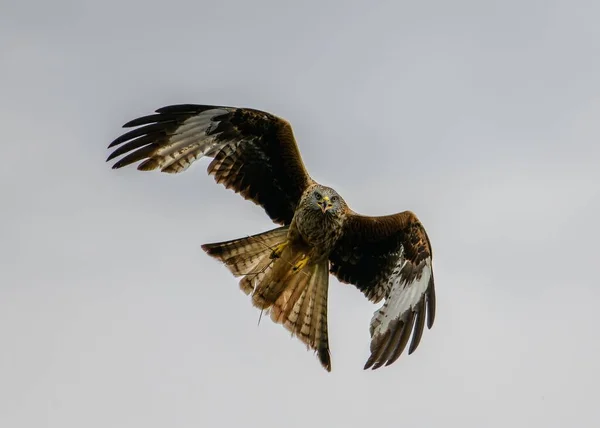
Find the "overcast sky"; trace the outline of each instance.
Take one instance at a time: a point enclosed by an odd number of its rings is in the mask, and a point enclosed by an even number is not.
[[[600,2],[596,1],[425,1],[419,2],[147,1],[36,1],[0,5],[0,110],[2,137],[0,260],[0,427],[110,428],[115,427],[409,427],[599,427],[598,408],[600,372],[598,253],[600,205]],[[313,178],[336,188],[356,211],[374,216],[412,209],[424,223],[433,244],[438,306],[435,328],[425,332],[418,351],[377,372],[361,370],[369,354],[369,322],[375,309],[355,288],[330,279],[329,326],[333,371],[327,374],[312,354],[280,326],[260,317],[227,269],[203,253],[200,244],[261,232],[274,227],[260,208],[218,185],[206,173],[206,159],[179,175],[109,169],[106,147],[127,121],[174,102],[248,106],[273,112],[291,121],[305,162]]]

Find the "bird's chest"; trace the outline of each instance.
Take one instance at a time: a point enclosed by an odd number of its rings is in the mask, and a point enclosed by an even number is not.
[[[296,228],[303,241],[312,247],[320,248],[321,252],[329,254],[335,244],[341,233],[341,225],[335,217],[312,212],[299,212],[296,218]]]

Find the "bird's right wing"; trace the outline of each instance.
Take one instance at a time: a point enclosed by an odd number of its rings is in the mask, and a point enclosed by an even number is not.
[[[108,148],[116,147],[106,161],[125,155],[114,164],[112,168],[120,168],[139,161],[138,169],[146,171],[157,169],[163,172],[176,173],[184,171],[196,160],[204,156],[214,158],[208,167],[208,172],[220,183],[263,207],[274,222],[282,224],[290,223],[302,193],[312,181],[305,168],[295,140],[291,126],[288,122],[269,113],[251,109],[219,106],[197,105],[174,105],[158,109],[155,114],[138,118],[125,124],[126,128],[137,127],[114,140]]]

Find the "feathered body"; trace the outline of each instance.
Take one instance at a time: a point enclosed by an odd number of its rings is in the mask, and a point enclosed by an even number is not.
[[[334,189],[316,183],[307,173],[288,122],[267,112],[243,108],[189,104],[163,107],[154,114],[129,121],[125,127],[137,127],[114,140],[109,147],[118,146],[108,159],[124,155],[112,168],[120,168],[139,161],[138,169],[146,171],[157,169],[169,173],[180,173],[201,157],[213,158],[207,169],[217,182],[262,206],[273,222],[282,226],[263,233],[234,240],[202,245],[206,252],[224,263],[234,275],[240,277],[240,288],[252,297],[254,306],[269,312],[272,320],[283,325],[318,354],[321,364],[331,371],[327,324],[328,274],[333,274],[342,282],[354,284],[372,302],[386,301],[376,312],[370,324],[371,354],[364,368],[376,368],[393,363],[401,354],[410,340],[409,354],[419,345],[425,324],[431,329],[436,311],[431,248],[425,229],[411,211],[377,217],[362,216],[352,211]]]
[[[223,261],[234,275],[243,275],[239,287],[247,294],[252,294],[252,303],[260,309],[270,311],[272,320],[282,324],[298,337],[311,349],[315,349],[323,366],[330,372],[331,364],[327,332],[327,304],[329,269],[328,259],[342,233],[346,206],[344,201],[333,189],[313,183],[302,195],[295,214],[289,226],[241,240],[202,245],[207,253]],[[240,270],[240,262],[245,270]]]

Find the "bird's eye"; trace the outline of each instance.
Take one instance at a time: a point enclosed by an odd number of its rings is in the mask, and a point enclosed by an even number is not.
[[[335,195],[331,197],[331,201],[333,202],[337,202],[338,200],[338,196],[335,196]]]
[[[317,200],[321,200],[322,198],[322,197],[321,193],[317,192],[315,192],[315,196]]]

